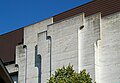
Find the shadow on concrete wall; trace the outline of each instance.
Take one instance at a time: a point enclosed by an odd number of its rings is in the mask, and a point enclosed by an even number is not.
[[[38,54],[38,46],[36,44],[35,49],[35,67],[39,68],[38,69],[38,83],[41,83],[41,62],[42,58],[41,60],[41,56],[42,55]]]

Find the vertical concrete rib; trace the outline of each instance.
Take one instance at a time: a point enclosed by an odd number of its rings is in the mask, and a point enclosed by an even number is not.
[[[23,45],[23,49],[25,50],[25,83],[27,83],[27,46],[25,45]]]
[[[101,30],[102,32],[101,37],[101,41],[99,43],[99,71],[100,72],[99,79],[99,83],[119,83],[120,81],[120,73],[119,75],[120,71],[120,49],[119,51],[120,47],[120,12],[119,12],[103,17],[101,21],[102,21],[102,25]]]
[[[51,59],[52,53],[52,37],[51,36],[47,36],[47,30],[46,32],[46,39],[49,40],[49,55],[50,59],[49,57],[50,63],[49,61],[50,65],[50,78],[52,74],[52,72],[51,74],[52,70],[51,67],[52,69],[52,57]]]
[[[79,36],[80,40],[79,38],[80,42],[79,40],[80,44],[80,70],[85,69],[89,72],[94,82],[95,78],[95,49],[94,44],[99,38],[100,40],[100,15],[101,17],[100,13],[96,14],[95,14],[85,18],[85,26],[84,28],[80,30],[80,38]]]
[[[47,31],[45,31],[38,34],[38,44],[37,42],[38,46],[38,52],[41,57],[41,64],[42,62],[41,69],[41,83],[46,83],[48,78],[50,77],[51,73],[51,50],[50,52],[51,48],[51,44],[50,46],[51,40],[50,42],[50,37],[47,36]]]
[[[83,22],[82,20],[83,24],[84,25],[79,26],[78,31],[78,72],[82,71],[81,70],[80,66],[81,64],[81,59],[80,61],[81,57],[81,43],[80,39],[81,35],[81,31],[84,27],[85,29],[85,14],[83,12],[83,18],[82,16]]]
[[[40,67],[40,58],[35,58],[38,57],[37,43],[38,41],[37,42],[38,37],[38,33],[43,32],[47,30],[47,25],[51,24],[53,22],[51,17],[50,19],[49,17],[49,19],[44,20],[35,24],[28,26],[24,28],[24,45],[27,45],[27,83],[32,83],[30,82],[34,83],[32,82],[39,83],[40,83],[41,80],[38,78],[42,77],[37,73],[40,73],[41,72]],[[41,58],[42,60],[42,56],[40,56]],[[31,72],[35,71],[34,72],[34,73]]]
[[[80,14],[79,14],[69,18],[63,20],[48,26],[47,32],[48,30],[48,36],[51,36],[52,40],[52,57],[51,55],[52,61],[51,59],[52,65],[51,64],[52,69],[52,73],[58,68],[62,67],[63,65],[65,66],[69,65],[69,63],[74,66],[74,68],[77,72],[79,67],[78,66],[79,63],[78,56],[79,58],[78,53],[79,53],[78,50],[79,49],[78,44],[79,44],[78,41],[78,28],[80,28],[84,23],[83,24],[84,19],[83,21],[84,14],[82,13]]]
[[[18,83],[25,83],[25,71],[26,73],[25,68],[25,64],[26,52],[24,48],[23,49],[23,45],[20,45],[16,46],[16,65],[17,63],[19,67],[18,72]]]

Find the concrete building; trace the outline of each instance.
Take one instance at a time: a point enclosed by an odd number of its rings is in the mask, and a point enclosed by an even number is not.
[[[119,83],[120,81],[120,49],[119,51],[120,45],[120,0],[96,0],[91,2],[73,9],[62,13],[52,17],[25,27],[9,33],[0,36],[0,51],[1,55],[0,56],[9,72],[15,83],[46,83],[49,78],[54,72],[56,69],[62,67],[63,65],[66,66],[70,63],[74,66],[75,71],[79,72],[83,69],[86,69],[90,74],[93,80],[97,82],[98,83]],[[6,50],[11,50],[7,53],[5,53]],[[9,44],[8,42],[9,39]]]

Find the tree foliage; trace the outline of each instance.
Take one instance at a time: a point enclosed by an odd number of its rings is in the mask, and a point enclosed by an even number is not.
[[[85,69],[83,70],[79,73],[78,73],[73,70],[73,66],[70,65],[66,67],[63,66],[62,68],[56,70],[54,75],[51,76],[47,83],[92,83],[92,79],[89,74],[88,72],[87,74]]]

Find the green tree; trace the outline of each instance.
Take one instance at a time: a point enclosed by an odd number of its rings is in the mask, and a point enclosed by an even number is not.
[[[56,74],[53,74],[50,78],[47,83],[92,83],[92,79],[89,74],[88,72],[87,74],[85,69],[80,72],[81,73],[78,73],[73,70],[73,66],[70,65],[66,67],[63,66],[62,68],[56,70],[55,73]]]

